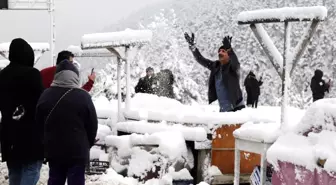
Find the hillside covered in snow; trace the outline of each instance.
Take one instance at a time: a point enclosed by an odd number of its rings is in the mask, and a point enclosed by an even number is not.
[[[249,26],[241,26],[237,24],[237,16],[241,11],[268,8],[277,8],[285,6],[308,6],[325,5],[328,9],[328,19],[319,26],[316,34],[304,54],[293,74],[290,95],[290,101],[292,106],[303,108],[310,104],[311,100],[310,81],[315,69],[319,68],[324,71],[326,79],[334,79],[336,72],[336,66],[334,61],[335,45],[335,36],[333,32],[336,19],[336,2],[332,0],[315,1],[311,0],[294,0],[285,2],[281,0],[236,0],[229,0],[225,1],[219,0],[200,0],[196,3],[191,0],[173,0],[155,6],[149,7],[118,23],[104,29],[103,31],[118,31],[127,28],[152,30],[154,35],[151,44],[142,48],[131,65],[132,88],[136,85],[139,77],[144,75],[146,67],[153,66],[156,72],[162,69],[169,69],[173,71],[176,80],[175,91],[178,99],[184,103],[190,104],[195,101],[199,103],[207,103],[207,84],[209,71],[198,64],[194,59],[183,36],[184,31],[195,32],[197,45],[204,56],[215,60],[217,56],[217,50],[221,44],[222,37],[228,34],[233,35],[233,47],[236,52],[241,64],[241,85],[243,89],[243,81],[250,70],[255,71],[257,77],[263,76],[264,83],[261,89],[260,103],[264,105],[280,105],[281,82],[280,78],[257,42]],[[95,62],[105,66],[98,79],[93,94],[98,95],[104,93],[109,99],[116,98],[116,61],[108,64],[107,59],[94,58]],[[283,51],[283,24],[265,24],[265,28],[282,54]],[[309,23],[293,23],[292,46],[296,45]],[[329,97],[336,95],[332,86]],[[105,62],[97,62],[97,60],[105,60]],[[124,85],[126,80],[122,77]],[[130,89],[134,93],[134,88]]]

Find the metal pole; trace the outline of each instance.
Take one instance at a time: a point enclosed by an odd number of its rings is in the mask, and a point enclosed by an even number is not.
[[[128,59],[128,54],[129,46],[126,46],[125,49],[125,55],[126,65],[125,63],[126,67],[126,110],[129,110],[130,100],[130,61]]]
[[[55,40],[56,42],[55,33],[55,27],[54,10],[55,12],[54,5],[54,0],[49,0],[49,6],[50,22],[50,38],[51,36],[50,40],[51,44],[50,43],[51,48],[50,46],[51,62],[52,66],[56,64],[55,56],[54,52],[55,48]]]
[[[122,117],[122,112],[121,105],[122,101],[121,92],[121,67],[122,63],[121,58],[117,57],[117,88],[118,104],[118,122],[120,122]]]
[[[291,53],[290,49],[291,47],[290,40],[290,34],[291,26],[289,22],[287,20],[285,23],[285,29],[284,48],[283,60],[282,87],[282,98],[281,117],[281,128],[283,129],[287,127],[287,111],[288,93],[288,89],[290,85],[289,72],[289,68],[292,56],[291,58],[290,53]]]

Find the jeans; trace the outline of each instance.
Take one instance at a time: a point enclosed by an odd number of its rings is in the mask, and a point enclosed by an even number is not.
[[[78,165],[55,161],[49,161],[49,169],[50,167],[49,174],[48,185],[64,185],[67,179],[67,184],[70,185],[85,185],[85,165]]]
[[[8,171],[9,177],[9,185],[36,185],[40,177],[40,170],[42,166],[42,161],[36,161],[24,163],[20,163],[14,162],[10,161],[12,162],[7,162]]]

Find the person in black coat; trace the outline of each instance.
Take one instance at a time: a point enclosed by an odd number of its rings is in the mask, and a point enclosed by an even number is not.
[[[154,74],[154,69],[152,67],[148,67],[146,70],[146,76],[139,79],[138,83],[135,88],[135,93],[140,93],[155,94],[156,92],[157,84],[157,80],[155,75]]]
[[[223,45],[218,49],[218,60],[214,61],[204,58],[196,47],[194,35],[192,32],[191,38],[186,32],[185,34],[185,38],[188,43],[191,50],[197,62],[210,70],[209,85],[208,95],[209,103],[210,104],[218,99],[220,107],[220,112],[224,112],[235,111],[245,108],[242,93],[240,86],[240,78],[239,74],[240,68],[240,64],[236,55],[231,46],[231,41],[232,37],[227,36],[222,40]]]
[[[245,79],[244,84],[247,94],[247,106],[251,106],[253,108],[257,108],[259,96],[260,94],[260,87],[263,83],[261,78],[258,80],[257,80],[255,75],[251,70]]]
[[[163,69],[165,70],[161,70],[156,76],[158,83],[156,94],[159,96],[165,97],[173,99],[175,98],[175,95],[173,85],[175,81],[174,76],[171,70],[167,69]]]
[[[323,72],[321,70],[317,69],[316,71],[315,69],[314,75],[311,80],[311,85],[310,85],[312,92],[313,98],[313,102],[318,101],[316,100],[322,99],[324,98],[325,92],[329,92],[330,84],[331,81],[329,79],[329,82],[327,83],[322,79],[323,75]]]
[[[35,110],[38,100],[44,89],[42,82],[41,76],[39,71],[33,67],[35,58],[33,49],[25,40],[18,38],[11,42],[9,50],[9,56],[10,64],[0,71],[0,102],[1,120],[0,139],[1,145],[2,161],[6,161],[9,172],[9,185],[19,185],[21,184],[34,185],[38,182],[43,159],[43,125],[39,124],[35,121]]]
[[[50,88],[46,89],[39,99],[36,112],[36,119],[38,123],[44,125],[44,134],[45,156],[50,166],[48,185],[56,185],[65,184],[66,178],[68,185],[85,185],[85,167],[89,161],[89,154],[90,148],[94,145],[97,131],[98,123],[95,107],[88,92],[80,88],[80,84],[79,73],[76,67],[67,59],[57,65],[55,76]]]

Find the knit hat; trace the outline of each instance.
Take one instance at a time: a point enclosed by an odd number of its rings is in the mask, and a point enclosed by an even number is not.
[[[69,61],[67,60],[65,60],[61,62],[56,66],[56,71],[54,77],[54,79],[51,85],[52,86],[68,88],[79,88],[80,82],[79,76],[79,72],[77,68]]]
[[[69,70],[75,73],[79,76],[79,72],[77,68],[76,68],[74,64],[73,65],[70,61],[66,60],[63,60],[63,61],[59,63],[56,67],[56,72],[55,72],[56,74],[60,72],[65,70]]]

